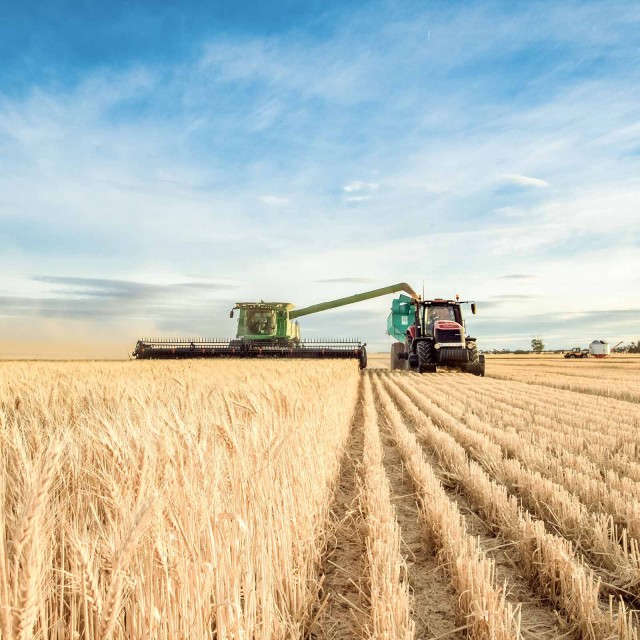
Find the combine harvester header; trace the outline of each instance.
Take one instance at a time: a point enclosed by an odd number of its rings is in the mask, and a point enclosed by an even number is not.
[[[232,340],[184,339],[142,339],[138,341],[132,355],[139,359],[215,358],[222,357],[256,358],[264,357],[319,358],[358,358],[361,370],[367,366],[366,345],[358,340],[301,340],[299,324],[297,318],[401,291],[407,292],[415,301],[419,297],[407,283],[401,282],[396,284],[295,310],[295,304],[284,302],[237,302],[231,311],[230,317],[234,318],[234,311],[239,311],[236,338]]]

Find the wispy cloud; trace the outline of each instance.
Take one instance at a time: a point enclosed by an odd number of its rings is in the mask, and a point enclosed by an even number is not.
[[[376,183],[365,182],[361,181],[355,181],[343,186],[343,190],[348,193],[364,191],[374,191],[378,189],[380,185]]]
[[[285,197],[276,196],[272,195],[263,195],[259,197],[260,201],[266,204],[274,206],[281,206],[289,204],[289,199]]]
[[[549,348],[567,348],[579,344],[585,347],[594,339],[606,339],[613,344],[621,340],[625,341],[636,340],[637,328],[640,322],[640,308],[626,308],[605,313],[601,310],[592,310],[567,316],[554,313],[534,314],[525,318],[515,318],[496,316],[489,317],[473,316],[469,323],[477,334],[484,336],[485,343],[508,346],[513,343],[515,337],[523,348],[528,348],[529,342],[533,336],[541,336]],[[567,325],[572,329],[567,333]]]
[[[533,187],[548,187],[550,183],[542,179],[533,177],[515,174],[507,175],[506,174],[505,178],[508,182],[522,186]]]
[[[14,339],[18,340],[23,327],[41,323],[41,330],[30,337],[36,340],[54,339],[66,343],[71,343],[85,334],[93,335],[93,340],[98,339],[98,352],[100,352],[100,342],[113,346],[113,342],[122,342],[120,350],[112,351],[120,356],[132,346],[141,333],[174,332],[190,335],[200,334],[204,336],[231,336],[235,330],[228,320],[229,294],[236,288],[233,284],[212,282],[184,282],[172,284],[163,284],[111,279],[39,275],[30,279],[48,286],[47,290],[29,295],[0,295],[0,326],[15,324]]]
[[[509,302],[526,301],[540,297],[536,295],[526,294],[500,294],[494,296],[494,299],[497,300]]]
[[[162,284],[123,280],[66,276],[34,275],[31,279],[38,282],[54,285],[59,295],[68,296],[114,299],[127,299],[144,301],[153,298],[170,297],[182,294],[195,295],[225,291],[237,288],[237,285],[225,283],[203,282],[184,282],[172,284]]]
[[[356,284],[367,283],[371,283],[375,281],[371,278],[365,277],[353,277],[345,276],[347,277],[332,278],[316,280],[316,282],[321,283],[326,283],[330,284],[339,283],[346,283],[350,284],[352,283]]]

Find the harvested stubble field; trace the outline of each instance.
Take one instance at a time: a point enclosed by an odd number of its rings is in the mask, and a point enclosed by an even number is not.
[[[373,367],[362,375],[352,362],[249,362],[0,363],[0,638],[80,638],[387,639],[638,638],[635,610],[640,602],[640,409],[636,397],[639,360],[566,361],[555,358],[488,360],[488,378],[452,373],[429,375],[388,371],[382,358],[372,358]]]

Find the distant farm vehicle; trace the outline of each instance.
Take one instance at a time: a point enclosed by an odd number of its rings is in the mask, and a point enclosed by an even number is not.
[[[570,350],[564,353],[564,358],[588,358],[590,354],[588,349],[582,349],[579,347],[575,347]]]
[[[479,353],[475,338],[465,335],[465,325],[462,315],[461,304],[470,304],[472,313],[476,312],[475,302],[459,302],[457,295],[455,300],[436,299],[422,300],[401,295],[392,301],[392,308],[387,323],[387,332],[398,341],[391,346],[390,369],[406,369],[422,373],[435,373],[438,367],[456,368],[463,372],[479,376],[485,376],[485,356]]]

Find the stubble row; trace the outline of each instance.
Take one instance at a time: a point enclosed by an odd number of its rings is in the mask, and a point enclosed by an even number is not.
[[[636,639],[637,633],[630,615],[623,603],[609,603],[609,607],[602,607],[600,595],[600,580],[576,557],[571,542],[547,532],[543,521],[532,518],[529,513],[521,508],[516,497],[509,494],[505,487],[491,479],[482,466],[469,459],[463,447],[449,434],[436,427],[429,418],[415,407],[413,402],[396,385],[395,376],[383,376],[375,384],[381,391],[381,398],[386,410],[400,415],[394,404],[393,398],[415,425],[418,438],[431,451],[446,474],[462,489],[484,520],[507,540],[511,540],[519,551],[520,569],[539,590],[544,597],[555,604],[563,614],[567,625],[580,637],[592,640],[601,640],[613,638]]]

